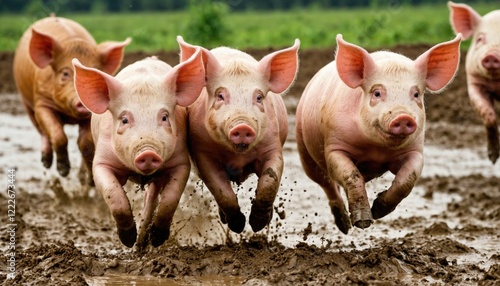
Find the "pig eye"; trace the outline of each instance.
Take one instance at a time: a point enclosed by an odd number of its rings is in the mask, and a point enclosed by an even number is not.
[[[70,79],[71,77],[71,73],[69,69],[67,68],[63,68],[60,72],[60,77],[62,82],[64,82]]]
[[[485,40],[485,35],[483,34],[479,34],[476,39],[476,43],[483,43]]]
[[[124,125],[127,125],[129,123],[129,119],[125,116],[124,115],[121,119],[121,123]]]
[[[222,92],[220,90],[217,94],[217,100],[220,101],[224,101],[224,96]]]
[[[263,99],[263,95],[262,94],[258,94],[256,100],[257,103],[262,103]]]
[[[377,98],[380,98],[382,94],[380,91],[380,90],[377,89],[373,91],[373,96]]]
[[[415,91],[413,95],[415,97],[413,98],[418,98],[419,96],[419,92],[417,91]]]
[[[167,122],[168,120],[168,115],[167,114],[163,114],[162,117],[162,119],[160,119],[164,122]]]

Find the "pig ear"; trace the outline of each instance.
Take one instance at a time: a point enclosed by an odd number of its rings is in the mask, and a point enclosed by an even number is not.
[[[177,36],[177,40],[181,51],[180,54],[180,61],[183,62],[190,58],[194,54],[198,48],[201,50],[202,58],[207,78],[218,73],[221,68],[219,61],[215,58],[211,52],[205,48],[197,46],[192,45],[188,43],[183,40],[182,36]]]
[[[370,73],[374,72],[376,65],[368,52],[364,49],[348,42],[344,41],[341,34],[338,34],[336,38],[337,42],[336,65],[339,76],[344,83],[351,88],[355,88],[359,87]]]
[[[292,47],[271,53],[260,60],[259,65],[260,70],[269,81],[269,90],[275,93],[283,93],[290,87],[295,80],[297,74],[299,63],[298,52],[300,45],[299,39],[296,39],[294,44]]]
[[[102,67],[102,71],[112,75],[117,71],[121,64],[124,56],[124,48],[131,43],[131,37],[127,37],[123,42],[112,42],[110,41],[104,42],[98,45],[98,51],[100,55],[101,59]]]
[[[190,58],[196,51],[197,47],[190,44],[189,44],[183,40],[182,36],[178,35],[177,37],[177,41],[179,45],[180,51],[180,62],[183,62]]]
[[[205,84],[205,71],[202,58],[202,54],[200,48],[197,48],[195,53],[190,58],[174,67],[167,75],[165,81],[167,88],[173,89],[175,93],[178,105],[183,106],[189,106],[198,98]]]
[[[420,73],[425,75],[425,81],[428,89],[433,92],[439,92],[451,81],[457,72],[460,60],[460,52],[461,34],[459,33],[454,40],[439,44],[433,47],[420,56],[415,61],[415,66]]]
[[[122,90],[122,86],[115,78],[108,74],[97,69],[83,66],[75,57],[72,61],[75,70],[74,79],[74,83],[77,94],[84,106],[93,113],[102,114],[107,110],[111,99]]]
[[[453,29],[456,34],[462,33],[464,41],[472,36],[474,30],[481,21],[481,17],[474,9],[469,6],[465,4],[456,4],[450,1],[449,0],[448,5],[450,9],[450,21]]]
[[[42,69],[52,63],[56,54],[62,51],[62,49],[58,41],[48,35],[39,32],[32,28],[32,34],[30,42],[29,49],[30,56],[33,61],[38,67]]]

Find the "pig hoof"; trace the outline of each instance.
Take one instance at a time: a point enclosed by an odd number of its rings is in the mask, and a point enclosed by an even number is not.
[[[367,228],[371,225],[373,221],[372,214],[370,209],[362,209],[360,210],[356,210],[351,213],[351,221],[354,222],[354,226],[363,229]]]
[[[391,207],[386,204],[380,200],[380,197],[379,197],[375,199],[372,206],[371,211],[374,219],[379,219],[383,217],[392,212],[395,208],[396,207]]]
[[[240,212],[229,217],[228,224],[229,229],[234,232],[237,233],[241,233],[243,230],[245,226],[246,219],[244,215]]]
[[[351,221],[347,212],[344,208],[334,207],[333,206],[331,210],[334,216],[335,222],[335,223],[339,229],[342,233],[347,234],[349,230],[351,227]]]
[[[70,165],[69,162],[57,162],[57,169],[59,173],[61,176],[66,177],[69,173],[70,169]]]
[[[137,237],[137,231],[135,225],[134,225],[129,229],[118,229],[118,235],[121,242],[126,246],[130,248],[135,244]]]
[[[165,229],[162,229],[157,227],[153,224],[151,227],[151,244],[155,247],[161,246],[165,241],[169,238],[170,230],[169,228]]]
[[[497,150],[488,150],[488,156],[490,160],[493,164],[495,164],[500,155],[499,151]]]
[[[227,224],[227,220],[226,216],[223,211],[219,208],[219,213],[220,219],[223,224]]]
[[[48,153],[42,153],[42,158],[41,160],[45,168],[49,169],[52,166],[53,156],[52,152]]]
[[[263,214],[260,212],[256,211],[252,208],[249,219],[249,224],[251,225],[253,232],[257,232],[261,230],[266,226],[268,225],[272,218],[272,209],[268,211]]]

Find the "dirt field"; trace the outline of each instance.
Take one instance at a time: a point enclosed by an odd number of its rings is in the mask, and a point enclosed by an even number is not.
[[[485,132],[477,115],[473,113],[467,98],[463,61],[454,83],[441,95],[426,95],[427,125],[424,172],[416,187],[395,211],[365,230],[355,229],[345,236],[335,226],[324,193],[302,171],[295,144],[294,119],[295,107],[302,90],[317,70],[333,59],[334,47],[330,49],[300,51],[300,72],[295,86],[285,98],[290,113],[290,134],[285,147],[285,170],[275,207],[276,211],[270,226],[255,236],[247,226],[242,236],[230,233],[219,222],[215,204],[206,188],[193,176],[177,211],[170,239],[162,246],[142,254],[123,246],[118,240],[114,223],[99,195],[90,189],[90,198],[83,198],[76,174],[80,161],[75,141],[76,129],[68,125],[72,168],[69,177],[60,179],[55,170],[45,170],[40,161],[40,139],[24,112],[15,91],[11,73],[12,53],[0,53],[0,173],[2,177],[0,237],[1,241],[0,280],[6,285],[303,285],[500,285],[500,162],[494,165],[487,160]],[[9,168],[15,168],[16,179],[15,254],[16,279],[8,279],[10,228],[8,224],[6,182]],[[238,189],[238,198],[247,217],[256,180],[254,176]],[[388,174],[367,184],[370,201],[389,184],[394,176]],[[393,51],[415,58],[431,46],[425,45],[392,47]],[[136,213],[140,212],[142,193],[135,185],[126,185]],[[179,61],[177,53],[157,52],[158,57],[173,65]],[[127,53],[124,65],[149,55],[144,53]],[[248,51],[258,59],[273,49]]]

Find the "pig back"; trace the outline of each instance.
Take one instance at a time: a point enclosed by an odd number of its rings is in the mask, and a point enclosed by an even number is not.
[[[38,32],[49,35],[63,45],[65,41],[72,40],[83,40],[95,45],[96,43],[92,36],[88,32],[88,31],[79,24],[71,20],[57,17],[48,17],[38,21],[33,24],[25,31],[20,40],[16,49],[13,64],[13,72],[16,85],[24,100],[27,104],[31,106],[33,102],[33,89],[37,79],[36,76],[37,67],[32,60],[29,53],[29,47],[32,33],[30,28],[35,28]],[[48,65],[44,70],[51,69]]]

